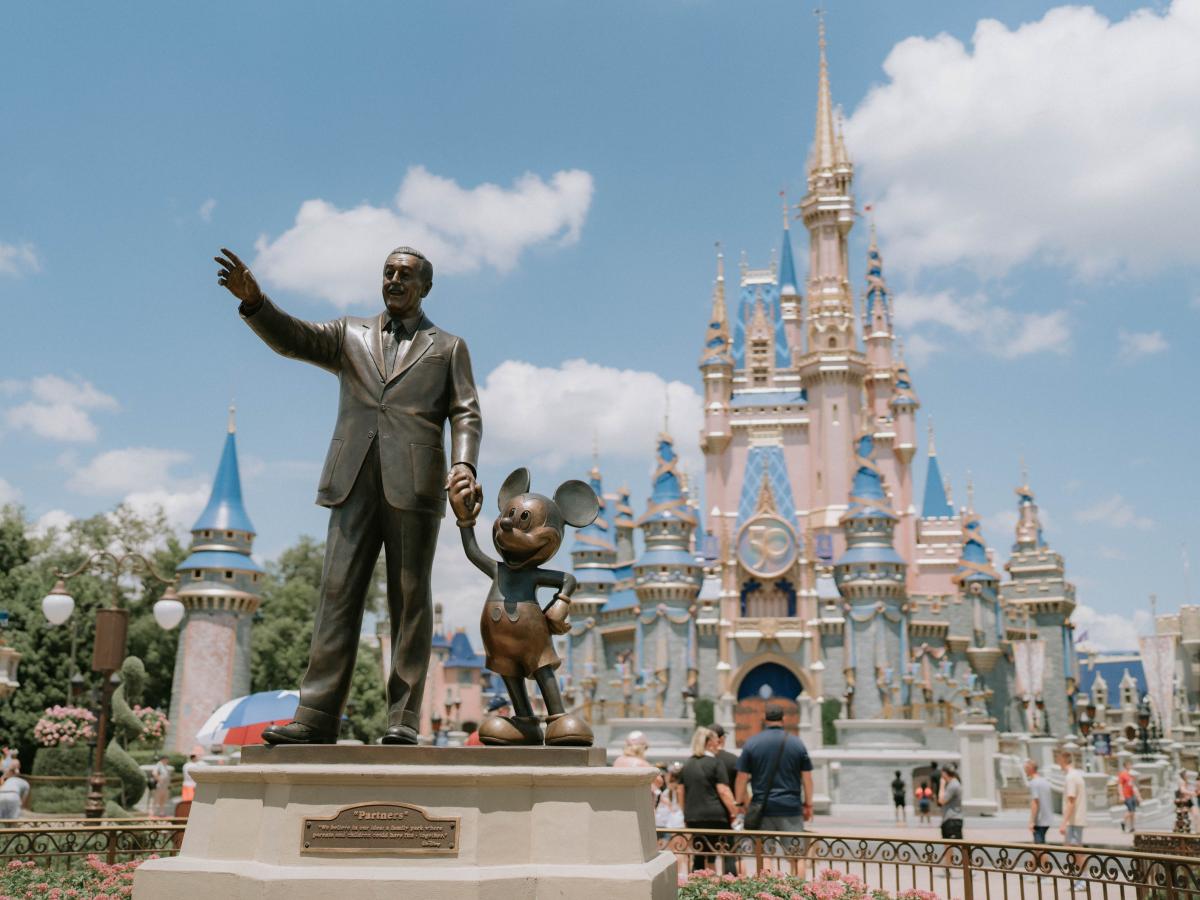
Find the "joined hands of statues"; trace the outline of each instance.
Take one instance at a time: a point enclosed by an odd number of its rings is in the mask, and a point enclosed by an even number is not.
[[[481,510],[483,499],[483,489],[465,466],[455,465],[448,474],[447,485],[450,505],[456,516],[456,524],[461,527],[466,526],[473,527]]]
[[[248,307],[256,307],[261,301],[263,296],[256,280],[247,266],[229,249],[221,248],[222,255],[213,258],[221,267],[218,273],[218,282]]]

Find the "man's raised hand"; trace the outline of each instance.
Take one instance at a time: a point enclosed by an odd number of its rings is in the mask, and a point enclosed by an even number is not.
[[[227,289],[247,307],[256,307],[263,300],[263,295],[254,277],[247,266],[229,249],[221,248],[221,255],[213,258],[221,268],[218,272],[218,283]]]

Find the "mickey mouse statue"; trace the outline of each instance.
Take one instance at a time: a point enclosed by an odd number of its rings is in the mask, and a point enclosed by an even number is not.
[[[473,529],[482,505],[482,492],[468,477],[452,477],[449,486],[450,504],[455,513],[467,559],[493,580],[480,618],[487,668],[501,676],[514,706],[513,717],[489,716],[478,730],[483,744],[511,746],[549,745],[558,746],[592,746],[593,734],[585,720],[566,713],[554,671],[562,664],[554,649],[551,635],[567,633],[570,597],[577,584],[572,574],[539,567],[556,553],[561,544],[566,523],[580,529],[593,522],[599,511],[599,501],[588,483],[569,479],[557,488],[553,499],[531,492],[529,470],[520,467],[508,476],[498,494],[499,516],[493,525],[493,543],[503,559],[497,563],[479,548]],[[525,682],[530,677],[538,683],[547,711],[545,736],[531,705]],[[542,610],[535,595],[539,586],[559,589],[550,604]]]

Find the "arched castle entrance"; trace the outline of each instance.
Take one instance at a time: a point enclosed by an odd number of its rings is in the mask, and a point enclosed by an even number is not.
[[[762,729],[765,712],[768,705],[778,705],[784,708],[784,728],[795,735],[799,728],[799,708],[796,700],[805,689],[803,672],[794,667],[790,660],[760,658],[744,668],[735,684],[737,701],[734,713],[737,746],[742,746],[751,737]]]

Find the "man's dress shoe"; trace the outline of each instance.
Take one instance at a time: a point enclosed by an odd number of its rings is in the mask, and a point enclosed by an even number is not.
[[[263,732],[263,739],[268,744],[276,745],[287,744],[336,744],[336,737],[299,722],[294,721],[283,725],[271,725],[266,727]]]
[[[392,745],[416,745],[418,742],[418,736],[416,730],[409,726],[403,725],[395,725],[388,727],[382,738],[382,743]]]

